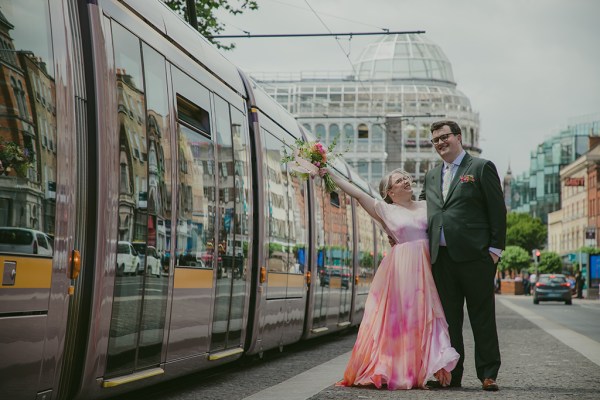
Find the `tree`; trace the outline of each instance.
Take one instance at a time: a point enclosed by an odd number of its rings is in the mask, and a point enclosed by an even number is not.
[[[225,50],[230,50],[236,47],[233,42],[228,45],[221,44],[218,40],[211,38],[220,33],[225,29],[225,25],[217,20],[214,12],[219,9],[223,9],[232,15],[236,15],[242,13],[247,10],[258,10],[258,5],[256,0],[194,0],[196,5],[196,14],[198,22],[198,31],[219,48]],[[162,0],[165,4],[178,13],[184,16],[185,20],[189,22],[189,18],[187,12],[186,0]]]
[[[600,254],[600,248],[595,247],[591,246],[584,246],[577,250],[581,253],[585,253],[591,255],[596,255]]]
[[[547,235],[547,229],[540,219],[531,217],[529,214],[512,212],[507,215],[507,229],[506,242],[507,246],[517,246],[523,248],[529,253],[536,248],[542,248],[546,241]]]
[[[360,266],[364,268],[373,268],[373,255],[368,252],[362,252],[360,263]]]
[[[539,273],[558,273],[562,272],[563,264],[562,266],[562,261],[560,257],[557,253],[548,251],[543,251],[541,254],[541,259],[538,268]]]
[[[530,257],[528,252],[522,248],[517,246],[507,246],[503,252],[501,260],[498,266],[499,270],[508,272],[513,271],[519,271],[530,266]]]

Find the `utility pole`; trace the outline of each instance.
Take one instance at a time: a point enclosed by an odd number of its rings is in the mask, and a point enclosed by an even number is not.
[[[401,168],[403,159],[402,124],[403,121],[409,121],[416,118],[441,118],[445,117],[445,114],[433,114],[429,113],[414,115],[397,113],[385,115],[386,137],[386,151],[388,155],[385,162],[386,166],[386,171],[391,171],[397,168]]]
[[[196,7],[195,0],[186,0],[186,6],[187,10],[188,20],[191,26],[196,30],[198,30],[198,25],[196,11]]]

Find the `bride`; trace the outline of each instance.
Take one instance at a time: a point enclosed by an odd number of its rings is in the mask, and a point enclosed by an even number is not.
[[[328,173],[340,189],[356,199],[371,216],[384,227],[389,236],[394,239],[395,243],[388,255],[384,257],[374,277],[366,303],[365,311],[354,347],[342,381],[337,384],[341,386],[374,385],[378,388],[386,386],[388,390],[419,388],[427,389],[426,383],[429,378],[435,377],[441,386],[449,386],[451,377],[450,372],[456,365],[460,356],[450,344],[447,324],[432,275],[427,234],[426,202],[412,200],[412,179],[407,173],[399,169],[390,172],[381,180],[379,189],[384,201],[374,199],[353,185],[337,176],[328,169],[321,169],[320,174]]]

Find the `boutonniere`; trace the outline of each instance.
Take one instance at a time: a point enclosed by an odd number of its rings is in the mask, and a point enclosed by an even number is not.
[[[475,179],[473,175],[463,175],[459,177],[462,184],[463,183],[475,182]]]

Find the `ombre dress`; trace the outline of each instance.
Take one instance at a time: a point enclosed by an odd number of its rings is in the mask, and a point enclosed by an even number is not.
[[[384,223],[387,231],[396,241],[389,254],[384,257],[374,277],[367,300],[364,315],[350,359],[340,386],[375,385],[378,389],[385,385],[391,390],[400,389],[422,388],[435,372],[443,368],[450,372],[456,365],[460,355],[451,347],[447,324],[432,275],[427,234],[426,201],[418,202],[416,209],[411,210],[381,201],[377,201],[375,208]]]

